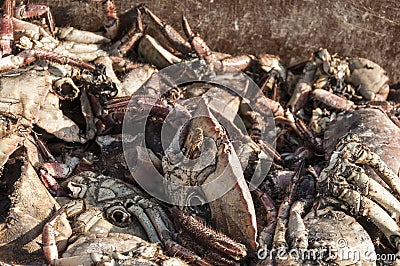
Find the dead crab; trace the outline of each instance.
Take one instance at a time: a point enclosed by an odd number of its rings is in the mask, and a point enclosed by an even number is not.
[[[60,208],[58,204],[50,194],[42,183],[36,171],[37,167],[43,163],[43,160],[32,136],[28,136],[25,140],[23,146],[13,153],[5,165],[3,171],[1,179],[1,195],[0,237],[0,260],[18,264],[38,262],[43,262],[41,233],[46,220],[50,218],[54,208]],[[65,215],[62,215],[56,223],[57,228],[60,230],[60,234],[55,238],[55,242],[60,249],[66,248],[68,238],[72,232]]]
[[[128,235],[138,235],[151,241],[162,245],[172,255],[176,255],[196,265],[211,265],[194,253],[199,251],[192,252],[175,242],[174,227],[168,216],[156,201],[145,197],[142,192],[133,186],[113,178],[91,172],[83,172],[63,182],[61,186],[70,193],[71,197],[76,199],[65,204],[44,227],[43,234],[44,253],[48,261],[53,265],[63,265],[67,263],[73,263],[80,264],[84,262],[75,249],[84,249],[84,245],[94,245],[94,239],[103,243],[101,234],[109,233],[110,237],[104,243],[111,240],[118,233],[129,241],[137,242],[134,237],[128,237]],[[245,247],[237,243],[225,236],[206,227],[202,223],[178,210],[172,210],[175,219],[180,225],[179,241],[183,241],[185,234],[193,234],[215,248],[230,255],[230,259],[224,258],[222,254],[215,251],[208,251],[209,259],[220,260],[233,264],[235,259],[239,259],[246,255]],[[73,222],[73,231],[79,242],[69,247],[63,258],[58,259],[58,252],[54,241],[55,229],[55,223],[60,215],[65,212]],[[104,262],[108,260],[123,261],[129,259],[128,254],[142,258],[149,256],[146,252],[142,253],[138,252],[138,244],[126,247],[122,244],[121,248],[126,250],[119,251],[119,242],[116,250],[109,251],[105,248],[99,250],[93,249],[85,260],[91,260],[92,264],[96,259]],[[147,247],[153,249],[152,256],[147,259],[154,261],[160,261],[167,260],[158,247],[147,243]],[[221,239],[207,240],[207,234],[212,234]],[[204,233],[198,230],[207,230]],[[233,242],[237,245],[232,247]],[[141,228],[137,223],[141,224]]]
[[[335,151],[331,157],[329,165],[322,172],[319,179],[319,184],[321,196],[332,203],[338,203],[343,208],[358,216],[364,216],[374,223],[398,251],[400,242],[400,231],[397,223],[399,219],[399,201],[392,195],[390,191],[366,174],[364,169],[357,165],[368,165],[373,169],[395,195],[399,195],[400,189],[400,180],[379,156],[364,145],[356,134],[350,133],[340,138]]]

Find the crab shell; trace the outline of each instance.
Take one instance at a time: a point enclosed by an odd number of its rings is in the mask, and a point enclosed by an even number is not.
[[[176,184],[180,184],[185,186],[177,194],[176,190],[168,191],[168,185],[166,185],[166,193],[170,196],[181,202],[188,192],[185,188],[190,185],[206,185],[212,182],[211,185],[201,188],[203,194],[210,207],[212,220],[216,228],[231,237],[245,244],[250,250],[255,251],[257,247],[256,239],[257,231],[255,210],[249,189],[244,178],[240,162],[232,145],[228,138],[224,129],[212,114],[207,106],[203,103],[199,102],[198,108],[194,115],[187,132],[178,132],[179,137],[175,137],[170,146],[166,151],[166,155],[163,161],[163,167],[166,180]],[[190,148],[198,128],[202,129],[205,139],[208,138],[215,142],[217,146],[205,151],[207,159],[212,158],[215,164],[212,172],[205,176],[201,176],[201,180],[192,180],[193,176],[200,177],[193,171],[181,168],[180,162],[174,162],[174,156],[179,153],[179,144],[173,143],[182,139],[186,149]],[[224,195],[218,195],[222,191],[227,191]],[[230,189],[226,189],[230,184],[234,184]]]
[[[0,223],[0,261],[4,261],[16,263],[22,263],[33,262],[34,260],[41,261],[43,258],[41,245],[42,241],[41,235],[44,223],[52,214],[54,208],[60,208],[55,200],[43,185],[34,168],[41,163],[41,159],[33,139],[28,139],[25,141],[24,148],[19,149],[6,166],[2,178],[7,189],[12,191],[9,197],[10,205],[5,221]],[[55,226],[56,229],[59,233],[56,239],[59,250],[65,249],[68,239],[72,233],[70,225],[64,213]]]
[[[0,143],[1,150],[0,157],[0,166],[4,165],[7,161],[10,154],[21,146],[26,137],[30,132],[34,124],[64,141],[84,143],[89,139],[94,137],[95,133],[93,123],[93,116],[87,99],[84,93],[81,95],[82,111],[86,119],[87,129],[86,136],[80,134],[81,130],[77,124],[63,114],[59,107],[61,96],[56,94],[57,86],[69,86],[71,81],[67,79],[60,79],[44,70],[31,70],[27,69],[19,69],[18,74],[10,75],[5,74],[1,77],[0,94],[0,115],[1,113],[0,134],[1,138]],[[51,92],[53,80],[56,84],[54,90]],[[7,116],[13,116],[15,121],[11,121]]]

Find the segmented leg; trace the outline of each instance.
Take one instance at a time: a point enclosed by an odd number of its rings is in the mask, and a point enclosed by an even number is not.
[[[187,55],[192,52],[192,48],[189,42],[171,26],[167,24],[146,7],[141,7],[144,13],[145,13],[150,16],[150,17],[158,26],[163,34],[168,40],[174,48],[175,48],[180,52],[185,55]]]
[[[377,204],[373,201],[368,198],[363,196],[358,192],[354,190],[347,188],[339,187],[335,187],[332,192],[333,196],[343,202],[346,202],[347,209],[357,214],[368,218],[382,231],[389,241],[393,244],[396,249],[400,250],[400,231],[398,226],[395,220],[391,218],[389,214]]]
[[[326,105],[339,111],[347,111],[353,109],[355,105],[352,101],[343,98],[333,93],[323,89],[316,89],[311,92],[312,96],[319,101]]]
[[[153,224],[142,208],[136,205],[136,203],[132,203],[132,205],[127,208],[129,212],[133,214],[138,220],[143,227],[151,242],[156,242],[161,243],[161,241]]]
[[[399,220],[400,202],[393,195],[377,182],[366,175],[363,169],[355,163],[370,165],[379,176],[397,193],[399,188],[399,179],[375,153],[373,153],[364,145],[356,134],[347,134],[339,140],[336,149],[331,158],[329,166],[323,170],[319,178],[320,193],[330,194],[341,203],[341,206],[359,215],[369,218],[385,235],[392,244],[398,249],[400,248],[400,230],[396,222]]]
[[[343,158],[348,158],[352,163],[361,164],[367,165],[372,167],[373,169],[386,184],[388,184],[392,190],[400,196],[400,179],[386,164],[376,153],[372,152],[369,148],[362,144],[360,138],[355,134],[348,134],[343,138],[341,139],[337,146],[337,150],[341,150],[345,157]]]
[[[288,219],[290,215],[290,209],[292,205],[299,186],[299,178],[300,172],[302,169],[302,165],[297,172],[293,177],[287,189],[287,193],[280,206],[278,211],[277,218],[277,222],[272,247],[279,249],[285,249],[285,250],[289,247],[286,238]]]
[[[143,24],[141,16],[141,11],[137,7],[136,12],[137,16],[135,25],[130,29],[128,33],[114,44],[113,45],[110,50],[110,54],[116,56],[122,57],[127,54],[130,49],[136,44],[143,35]]]
[[[191,250],[195,250],[197,254],[198,254],[205,260],[213,265],[219,265],[223,266],[228,265],[232,265],[239,266],[238,262],[237,262],[232,259],[224,257],[221,253],[212,250],[208,250],[204,247],[196,243],[196,241],[192,238],[187,235],[183,232],[179,232],[177,238],[177,242],[181,245],[185,247],[187,247]]]
[[[53,34],[55,28],[54,19],[51,12],[49,7],[45,5],[29,4],[27,5],[23,5],[15,8],[14,11],[15,18],[19,19],[23,19],[37,17],[43,17],[46,19],[46,23],[48,24],[51,34]]]
[[[266,216],[265,219],[267,222],[267,224],[260,233],[258,237],[258,242],[260,247],[264,248],[265,246],[270,247],[272,246],[272,242],[273,240],[277,222],[277,218],[278,212],[272,199],[267,193],[263,193],[260,189],[257,188],[253,191],[260,200],[266,212]]]
[[[57,258],[58,260],[58,250],[56,244],[56,231],[54,227],[58,219],[64,211],[65,210],[65,206],[63,206],[52,216],[48,222],[44,225],[42,235],[43,252],[47,261],[52,265]]]
[[[147,215],[151,221],[158,235],[162,241],[166,241],[166,240],[171,238],[171,229],[166,225],[171,224],[171,223],[166,215],[157,205],[150,200],[144,198],[140,196],[136,196],[134,199],[139,206],[144,209]]]
[[[185,16],[183,16],[183,27],[186,34],[192,47],[196,52],[199,58],[213,64],[216,70],[229,71],[233,71],[244,70],[249,67],[252,62],[253,62],[254,58],[248,55],[242,55],[235,57],[230,57],[222,59],[219,59],[216,55],[208,46],[204,40],[197,34],[193,32]]]
[[[307,205],[310,203],[305,200],[297,201],[291,206],[290,213],[288,224],[288,229],[289,237],[291,240],[291,248],[302,250],[306,250],[308,246],[308,232],[303,221],[302,216],[304,213]]]
[[[195,253],[192,251],[186,248],[171,240],[167,240],[164,244],[167,251],[167,252],[173,256],[177,256],[182,258],[186,261],[189,262],[194,265],[203,266],[210,266],[212,265],[205,261]]]
[[[5,5],[4,12],[1,19],[0,38],[0,58],[5,56],[8,55],[12,54],[12,46],[14,39],[14,33],[12,20],[13,6],[13,1],[11,0],[6,0]]]

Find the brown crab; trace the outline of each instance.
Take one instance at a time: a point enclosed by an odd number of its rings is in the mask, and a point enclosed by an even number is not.
[[[127,235],[135,235],[160,244],[172,255],[177,255],[197,265],[211,265],[194,253],[198,250],[191,251],[176,243],[174,234],[175,230],[168,216],[155,199],[149,199],[137,188],[120,180],[92,172],[86,171],[72,177],[65,181],[62,185],[74,200],[63,205],[44,227],[43,232],[43,249],[46,257],[50,264],[83,263],[75,249],[81,246],[90,245],[90,239],[103,243],[101,234],[109,233],[111,238],[117,233],[129,239],[135,240]],[[206,227],[202,223],[178,210],[173,210],[174,219],[181,224],[180,240],[185,233],[194,234],[198,237],[202,237],[206,243],[211,245],[223,252],[230,255],[232,259],[224,258],[222,253],[208,251],[210,259],[226,261],[234,265],[232,258],[237,259],[244,257],[246,253],[245,247],[235,242],[224,235]],[[66,213],[69,218],[73,220],[73,232],[80,241],[69,248],[76,251],[71,250],[62,258],[58,258],[58,253],[54,238],[56,228],[55,223],[62,213]],[[113,255],[103,248],[103,250],[92,250],[89,258],[97,258],[103,261],[115,259],[116,261],[129,259],[119,251],[115,251],[120,257]],[[160,249],[156,248],[157,252],[153,252],[151,257],[145,253],[136,255],[142,258],[148,256],[149,260],[160,261],[169,259],[160,253]],[[221,238],[207,241],[208,233]],[[135,252],[134,245],[124,252]],[[83,237],[79,234],[93,235]],[[63,201],[69,199],[58,198]],[[197,231],[203,229],[208,232]]]
[[[385,101],[388,95],[389,91],[388,81],[389,79],[385,71],[377,64],[365,58],[341,58],[336,54],[332,55],[325,49],[320,49],[313,54],[305,65],[302,76],[296,84],[290,100],[287,105],[291,108],[296,111],[302,108],[305,105],[310,95],[326,105],[337,110],[347,110],[353,108],[355,100],[363,98],[368,101]]]
[[[29,135],[24,141],[23,147],[21,147],[11,155],[4,167],[1,179],[2,189],[1,187],[0,250],[0,260],[10,263],[24,263],[43,262],[43,257],[41,249],[42,242],[41,237],[42,229],[47,219],[49,219],[54,208],[59,208],[58,204],[50,194],[42,183],[36,171],[37,167],[43,163],[43,160],[33,138]],[[55,225],[60,229],[60,234],[56,237],[55,242],[60,249],[66,248],[67,240],[71,234],[71,229],[65,215],[62,215]]]

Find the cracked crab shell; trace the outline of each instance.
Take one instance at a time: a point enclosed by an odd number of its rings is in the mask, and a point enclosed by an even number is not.
[[[44,224],[52,215],[54,208],[59,208],[59,206],[43,185],[36,173],[33,166],[37,164],[40,159],[35,146],[31,140],[27,140],[25,144],[25,148],[19,149],[9,162],[5,166],[3,174],[1,178],[10,193],[6,198],[2,197],[0,203],[0,213],[3,219],[0,224],[0,261],[4,261],[16,263],[30,263],[39,261],[44,262],[44,259],[41,246],[42,240],[41,236]],[[72,233],[69,223],[64,213],[55,226],[56,230],[60,233],[56,240],[60,250],[66,247],[68,238]],[[3,208],[6,201],[10,202],[9,208]]]
[[[221,193],[221,187],[225,187],[228,184],[235,184],[224,195],[209,203],[211,211],[211,215],[216,228],[231,237],[245,244],[251,251],[255,251],[257,247],[256,238],[257,234],[256,217],[254,206],[249,189],[244,178],[240,162],[237,156],[234,148],[228,138],[223,136],[223,130],[218,122],[206,106],[203,110],[207,111],[201,115],[197,113],[198,119],[192,120],[191,128],[203,128],[204,136],[221,140],[223,143],[217,154],[217,164],[214,172],[208,176],[204,183],[215,181],[215,185],[210,186],[210,188],[203,191],[207,199],[216,198],[215,193]]]
[[[18,147],[22,146],[23,142],[29,133],[32,123],[39,111],[40,106],[43,102],[51,87],[51,83],[48,81],[49,73],[45,71],[29,71],[25,72],[22,72],[17,75],[12,75],[6,76],[3,74],[0,79],[0,114],[8,114],[20,118],[14,121],[2,115],[0,115],[0,167],[6,163],[9,157]]]
[[[363,143],[369,147],[374,152],[378,154],[381,158],[396,174],[400,174],[400,160],[398,159],[400,155],[400,129],[389,117],[386,113],[377,108],[363,108],[350,112],[346,112],[339,115],[330,125],[324,136],[324,145],[325,155],[328,160],[335,149],[336,144],[339,138],[350,132],[355,133],[359,136]],[[368,175],[377,176],[374,172],[367,168]]]

